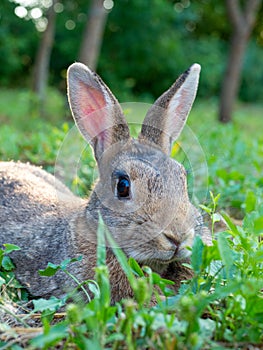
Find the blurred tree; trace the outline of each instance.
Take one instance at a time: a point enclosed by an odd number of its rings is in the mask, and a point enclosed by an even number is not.
[[[161,94],[181,72],[194,62],[202,64],[202,72],[198,93],[199,97],[207,99],[220,94],[220,85],[224,71],[224,63],[227,57],[227,47],[231,30],[231,22],[226,20],[226,7],[224,1],[210,0],[191,1],[187,0],[103,0],[109,14],[107,20],[97,69],[99,73],[119,98],[124,101],[137,99],[148,102]],[[50,5],[51,0],[0,0],[0,83],[13,87],[29,85],[29,75],[32,79],[32,64],[36,59],[36,52],[45,28],[47,9]],[[56,14],[56,33],[50,61],[49,83],[65,92],[66,69],[72,62],[76,61],[88,21],[89,11],[93,0],[59,0],[55,8]],[[263,101],[263,64],[263,20],[256,23],[244,60],[239,98],[243,101]],[[263,6],[260,7],[258,18],[263,17]],[[35,18],[35,12],[43,11],[41,17]]]
[[[262,0],[250,0],[245,2],[237,0],[226,0],[226,4],[228,16],[233,28],[233,29],[230,41],[229,55],[226,69],[222,85],[219,110],[219,120],[224,123],[231,121],[234,102],[235,101],[240,83],[240,76],[242,65],[242,63],[250,35],[254,26],[257,13],[262,2]]]
[[[37,43],[37,37],[34,23],[31,21],[26,21],[22,19],[15,13],[17,4],[6,0],[1,2],[0,7],[0,83],[10,87],[24,86],[28,83],[30,79],[28,79],[31,65],[32,65],[32,57],[34,54]]]
[[[105,7],[105,0],[92,0],[88,12],[87,22],[86,24],[80,49],[79,60],[83,63],[90,67],[92,70],[96,70],[99,55],[103,36],[105,25],[108,12]]]
[[[33,91],[37,94],[38,98],[38,104],[40,115],[44,116],[45,95],[48,82],[49,68],[50,58],[54,40],[55,33],[55,29],[56,13],[54,9],[55,4],[59,1],[53,0],[51,5],[47,12],[47,25],[45,31],[43,32],[41,40],[40,40],[35,62],[33,72]]]
[[[131,1],[123,0],[119,0],[115,2],[114,9],[110,12],[98,67],[98,71],[108,83],[121,100],[126,100],[134,95],[140,95],[140,99],[149,99],[157,96],[165,90],[174,80],[180,71],[186,69],[191,59],[180,53],[180,39],[184,34],[184,28],[176,23],[178,15],[173,7],[173,3],[169,1],[159,0],[135,0]]]

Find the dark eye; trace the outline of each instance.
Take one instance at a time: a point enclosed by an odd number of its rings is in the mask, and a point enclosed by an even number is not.
[[[117,194],[118,198],[128,198],[130,195],[130,182],[128,177],[124,176],[120,176],[117,183]]]

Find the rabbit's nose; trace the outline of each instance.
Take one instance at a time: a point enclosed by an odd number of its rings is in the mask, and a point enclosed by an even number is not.
[[[180,244],[176,238],[171,233],[165,232],[164,231],[164,235],[166,238],[170,243],[173,247],[176,253],[178,251],[179,245]]]

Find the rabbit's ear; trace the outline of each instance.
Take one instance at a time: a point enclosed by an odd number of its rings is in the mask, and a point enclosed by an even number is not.
[[[153,143],[162,149],[164,153],[169,154],[170,152],[172,142],[178,138],[185,124],[195,98],[198,85],[200,70],[201,68],[199,64],[193,64],[190,68],[181,75],[171,87],[171,88],[158,98],[157,100],[147,113],[143,123],[141,132],[139,136],[139,141]]]
[[[68,70],[68,96],[70,105],[75,122],[85,139],[93,146],[96,159],[98,160],[104,151],[116,142],[128,140],[130,136],[128,126],[118,102],[109,89],[103,82],[97,74],[93,72],[83,64],[79,63],[73,63]]]

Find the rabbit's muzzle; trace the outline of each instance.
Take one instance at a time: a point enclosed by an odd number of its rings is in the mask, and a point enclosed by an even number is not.
[[[170,250],[173,254],[173,257],[175,257],[178,252],[180,243],[171,233],[167,232],[166,234],[166,231],[163,235],[170,247],[169,252]]]
[[[169,232],[163,232],[161,241],[162,245],[165,250],[161,249],[160,250],[161,254],[159,254],[164,256],[160,259],[157,260],[162,260],[164,264],[177,260],[185,259],[185,258],[189,257],[190,253],[186,246],[190,246],[190,242],[192,241],[192,234],[186,235],[184,242],[180,242],[173,233],[168,231]]]

